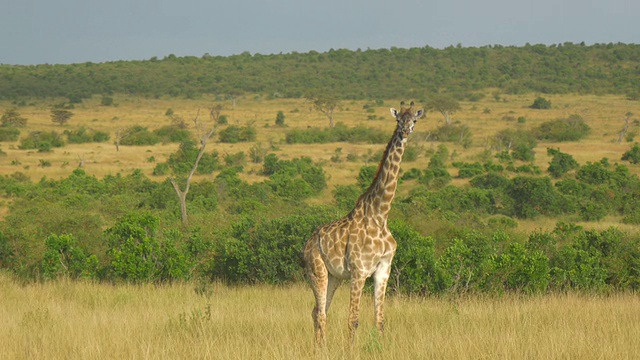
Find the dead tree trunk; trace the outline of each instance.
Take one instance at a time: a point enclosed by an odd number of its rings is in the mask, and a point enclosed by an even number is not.
[[[195,125],[201,145],[197,157],[191,170],[185,181],[185,186],[183,190],[172,175],[169,179],[178,197],[180,203],[181,217],[183,226],[188,226],[188,217],[186,199],[189,191],[192,178],[198,167],[200,161],[205,152],[206,146],[209,139],[214,133],[217,127],[217,117],[211,130],[207,132],[198,121],[199,109],[194,120]],[[211,110],[210,115],[213,120],[214,117],[214,113],[219,117],[221,108],[216,111]]]
[[[630,124],[630,118],[631,118],[633,114],[629,112],[625,115],[625,119],[624,120],[625,124],[622,130],[619,132],[618,143],[621,143],[628,131]]]

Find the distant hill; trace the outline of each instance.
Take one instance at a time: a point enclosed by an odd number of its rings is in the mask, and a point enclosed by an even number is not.
[[[640,98],[640,44],[600,44],[590,45],[566,43],[556,45],[526,45],[521,47],[503,46],[430,48],[400,48],[369,50],[332,50],[321,53],[316,52],[267,55],[245,53],[227,57],[205,55],[201,57],[178,57],[171,55],[161,59],[63,65],[44,65],[28,66],[0,65],[0,99],[16,99],[22,97],[67,97],[73,102],[90,96],[124,93],[154,97],[165,96],[196,97],[202,93],[235,96],[245,93],[259,93],[271,97],[301,97],[322,91],[329,91],[344,99],[420,98],[430,93],[447,92],[472,101],[478,90],[492,88],[505,93],[539,92],[544,93],[623,94],[635,99]]]

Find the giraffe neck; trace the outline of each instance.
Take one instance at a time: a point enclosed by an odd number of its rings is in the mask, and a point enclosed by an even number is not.
[[[364,211],[365,216],[373,217],[381,224],[386,222],[396,190],[398,181],[401,163],[405,148],[405,144],[400,133],[396,131],[388,144],[378,168],[377,173],[372,183],[368,189],[360,198],[356,208],[362,207]]]

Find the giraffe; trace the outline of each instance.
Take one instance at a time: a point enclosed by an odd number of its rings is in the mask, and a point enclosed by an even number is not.
[[[321,346],[324,342],[327,312],[340,281],[350,279],[350,302],[348,322],[349,334],[352,344],[357,329],[361,297],[366,278],[373,276],[374,282],[374,311],[376,326],[381,335],[384,330],[384,319],[383,304],[392,261],[397,245],[387,226],[387,219],[397,186],[401,162],[407,139],[413,130],[415,123],[425,112],[421,109],[414,112],[414,102],[407,109],[402,101],[400,111],[390,108],[391,114],[396,118],[397,126],[387,146],[372,184],[358,199],[354,208],[348,215],[318,228],[306,242],[304,249],[305,270],[315,297],[316,304],[311,314],[314,322],[316,344]]]

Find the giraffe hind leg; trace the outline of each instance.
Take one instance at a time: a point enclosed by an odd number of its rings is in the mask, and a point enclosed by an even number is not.
[[[341,280],[329,274],[328,277],[328,281],[327,292],[325,310],[327,314],[332,301],[334,295],[341,282]]]
[[[327,295],[327,291],[329,280],[329,276],[325,264],[319,256],[314,259],[308,259],[307,264],[307,273],[309,278],[309,282],[315,297],[315,305],[312,312],[312,316],[314,324],[315,340],[317,345],[322,345],[324,341],[326,326]]]

